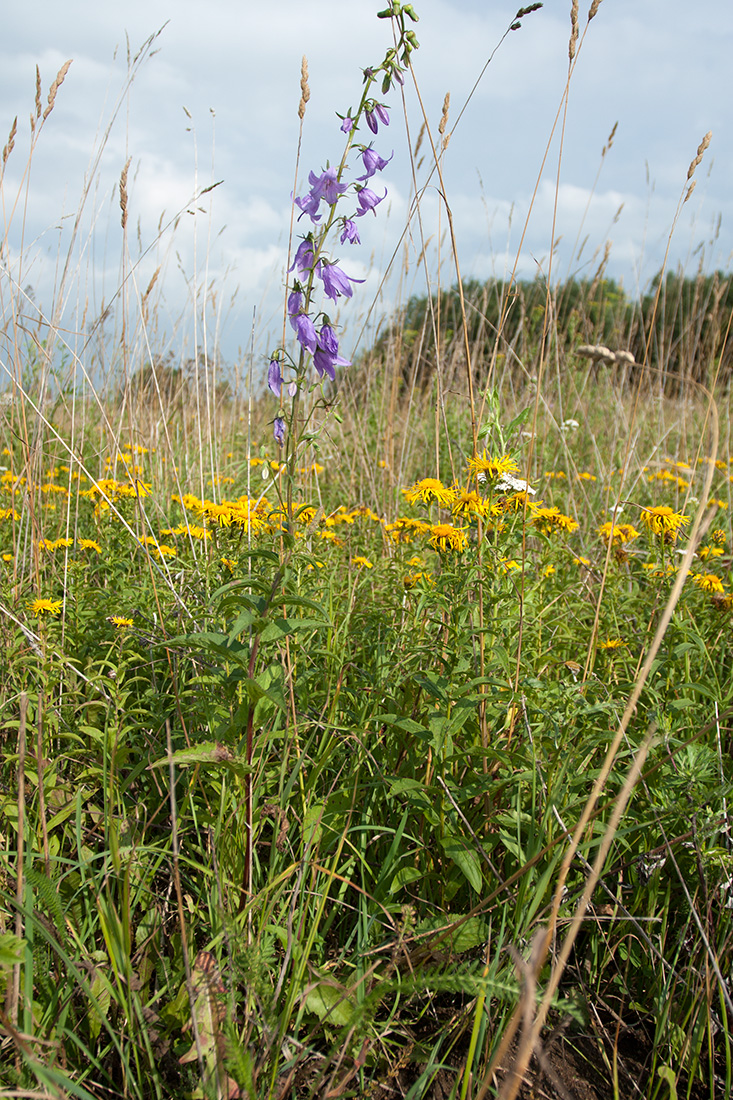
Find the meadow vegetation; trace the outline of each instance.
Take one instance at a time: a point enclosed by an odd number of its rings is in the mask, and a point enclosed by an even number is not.
[[[325,314],[312,349],[305,322],[323,244],[313,235],[288,309],[296,352],[260,350],[270,387],[248,385],[205,349],[185,363],[130,338],[112,357],[100,386],[49,320],[23,321],[20,289],[4,265],[2,355],[8,377],[0,402],[0,915],[2,1097],[373,1097],[724,1097],[733,1089],[730,1037],[733,887],[729,806],[733,773],[730,372],[732,295],[727,275],[663,273],[637,303],[603,275],[587,281],[455,285],[395,308],[372,347],[342,368]],[[401,47],[376,74],[410,74],[405,6],[388,5]],[[139,332],[156,329],[153,284],[140,302]]]

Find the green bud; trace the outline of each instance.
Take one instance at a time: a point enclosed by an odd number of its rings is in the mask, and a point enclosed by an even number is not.
[[[419,16],[415,12],[411,4],[406,4],[403,8],[404,13],[414,22],[419,21]]]

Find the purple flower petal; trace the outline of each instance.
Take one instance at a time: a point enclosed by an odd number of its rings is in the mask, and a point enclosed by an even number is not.
[[[273,358],[270,362],[268,372],[268,386],[271,391],[276,397],[280,397],[283,378],[279,361]]]
[[[335,302],[339,296],[352,297],[353,293],[350,282],[362,283],[366,281],[348,277],[335,263],[329,264],[324,263],[318,273],[323,281],[325,294]]]
[[[385,159],[380,156],[370,146],[364,149],[361,155],[365,170],[365,174],[357,178],[361,181],[368,179],[378,171],[382,171],[387,165],[394,155],[394,151],[389,158]]]
[[[316,197],[319,202],[322,197],[330,205],[335,204],[340,196],[347,190],[348,185],[338,181],[336,168],[332,167],[327,169],[318,177],[311,171],[309,175],[309,182],[311,186],[311,195]]]
[[[384,195],[380,197],[374,191],[367,187],[361,187],[357,193],[357,199],[360,208],[356,213],[355,217],[360,217],[371,210],[376,214],[375,207],[386,198],[387,190]]]
[[[285,423],[284,419],[280,417],[276,417],[273,423],[273,434],[274,438],[279,445],[283,444],[285,440]]]
[[[340,242],[343,244],[347,239],[350,243],[357,244],[361,243],[356,223],[351,219],[346,219],[345,217],[343,224],[343,231],[340,238]]]

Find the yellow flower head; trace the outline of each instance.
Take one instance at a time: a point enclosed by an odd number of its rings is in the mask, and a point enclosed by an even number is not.
[[[692,579],[693,583],[706,592],[713,593],[724,593],[724,585],[721,579],[713,574],[693,574]]]
[[[477,476],[480,481],[488,480],[492,481],[497,480],[503,475],[519,473],[519,468],[515,460],[508,455],[504,455],[497,458],[490,457],[484,449],[481,456],[475,455],[468,460],[468,466],[471,473]]]
[[[578,523],[570,517],[560,513],[556,506],[550,507],[536,507],[532,512],[531,523],[546,535],[556,532],[570,533],[578,528]]]
[[[457,496],[452,506],[453,515],[458,516],[462,516],[467,518],[473,515],[484,517],[492,511],[492,507],[490,502],[481,497],[479,493],[472,491],[463,490]]]
[[[441,551],[454,551],[461,552],[465,550],[468,542],[468,536],[464,528],[457,528],[449,524],[439,524],[431,527],[431,536],[429,543],[435,549]]]
[[[354,556],[352,559],[352,564],[365,567],[369,569],[373,569],[373,563],[366,558],[362,556]]]
[[[403,492],[408,502],[412,504],[417,502],[428,503],[434,500],[444,506],[451,506],[457,497],[453,489],[445,487],[440,480],[433,478],[424,478]]]
[[[29,604],[29,608],[32,614],[38,617],[48,614],[52,615],[56,615],[60,614],[62,606],[62,601],[38,598]]]
[[[609,638],[604,641],[599,643],[598,649],[610,650],[622,648],[628,644],[619,638]]]
[[[598,529],[599,536],[607,543],[610,539],[613,544],[624,544],[638,537],[639,532],[634,529],[632,525],[626,524],[615,525],[608,521]]]
[[[133,626],[133,620],[122,616],[111,616],[107,619],[119,630],[121,630]]]
[[[680,528],[689,523],[689,517],[676,512],[670,507],[666,505],[642,510],[641,519],[651,534],[663,537],[668,542],[674,541]]]
[[[432,576],[429,572],[421,571],[408,574],[403,578],[403,584],[406,589],[411,589],[421,582],[428,585],[434,585],[434,580]]]

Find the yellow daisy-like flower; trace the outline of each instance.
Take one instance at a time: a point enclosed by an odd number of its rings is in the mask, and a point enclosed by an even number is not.
[[[502,500],[499,506],[502,512],[516,512],[523,510],[526,502],[529,509],[535,510],[540,506],[540,502],[533,502],[526,491],[519,491],[514,493]]]
[[[481,456],[476,455],[468,459],[468,466],[471,473],[478,476],[479,480],[496,480],[505,474],[515,474],[519,472],[519,468],[515,460],[508,455],[504,455],[497,458],[490,457],[485,449]]]
[[[356,556],[352,558],[352,564],[365,567],[371,569],[373,568],[373,563],[366,558],[362,556]]]
[[[573,533],[578,527],[578,523],[573,519],[559,512],[556,506],[550,507],[536,507],[532,512],[531,523],[546,535],[556,532]]]
[[[432,576],[429,572],[421,571],[406,575],[403,579],[403,584],[406,589],[411,589],[421,582],[428,585],[434,585],[434,580]]]
[[[85,550],[93,550],[99,554],[102,554],[102,547],[95,541],[90,539],[80,538],[77,540],[80,547]]]
[[[713,574],[693,574],[691,578],[694,584],[706,592],[713,593],[718,593],[722,594],[724,591],[724,585],[721,579]]]
[[[457,496],[452,506],[452,511],[453,515],[466,517],[473,515],[484,517],[492,511],[492,507],[490,502],[481,497],[479,493],[472,491],[463,490]]]
[[[589,567],[591,563],[590,564],[590,560],[584,557],[573,557],[573,564],[580,566]]]
[[[711,598],[711,601],[716,610],[728,612],[733,610],[733,594],[722,595],[714,593]]]
[[[631,524],[622,524],[614,525],[610,521],[598,528],[598,534],[606,542],[610,540],[615,544],[624,544],[638,537],[639,533]]]
[[[556,569],[553,564],[549,564],[543,569],[542,574],[542,578],[548,578],[556,573]]]
[[[32,614],[41,618],[44,614],[56,615],[60,614],[62,606],[62,601],[39,598],[34,600],[29,604],[29,608]]]
[[[725,531],[719,528],[713,531],[710,537],[713,543],[718,546],[724,546],[727,540],[727,536]]]
[[[424,478],[409,488],[402,491],[409,503],[413,504],[417,502],[428,503],[434,500],[444,506],[451,506],[457,497],[453,489],[445,487],[439,479],[431,478]]]
[[[722,547],[714,546],[704,546],[699,549],[698,555],[701,560],[705,560],[709,557],[723,556],[724,550]]]
[[[122,616],[111,616],[107,619],[119,630],[121,630],[133,626],[133,620]]]
[[[610,650],[617,649],[627,646],[626,642],[617,638],[609,638],[604,641],[599,643],[598,647],[599,649]]]
[[[463,552],[468,544],[468,536],[464,528],[457,528],[449,524],[440,524],[431,526],[431,536],[429,543],[435,549],[441,551],[452,551]]]
[[[225,557],[221,557],[220,561],[229,571],[233,573],[237,568],[237,562],[231,559]]]
[[[652,508],[644,509],[640,518],[650,533],[663,537],[667,541],[674,541],[680,528],[689,523],[689,517],[680,513],[676,513],[672,508],[666,505],[662,505]]]
[[[429,524],[419,520],[403,517],[399,517],[394,523],[385,525],[384,531],[392,541],[396,543],[409,543],[414,535],[426,533],[431,529]]]
[[[54,545],[54,548],[67,548],[72,546],[74,541],[72,538],[60,537],[62,538],[57,539]]]

